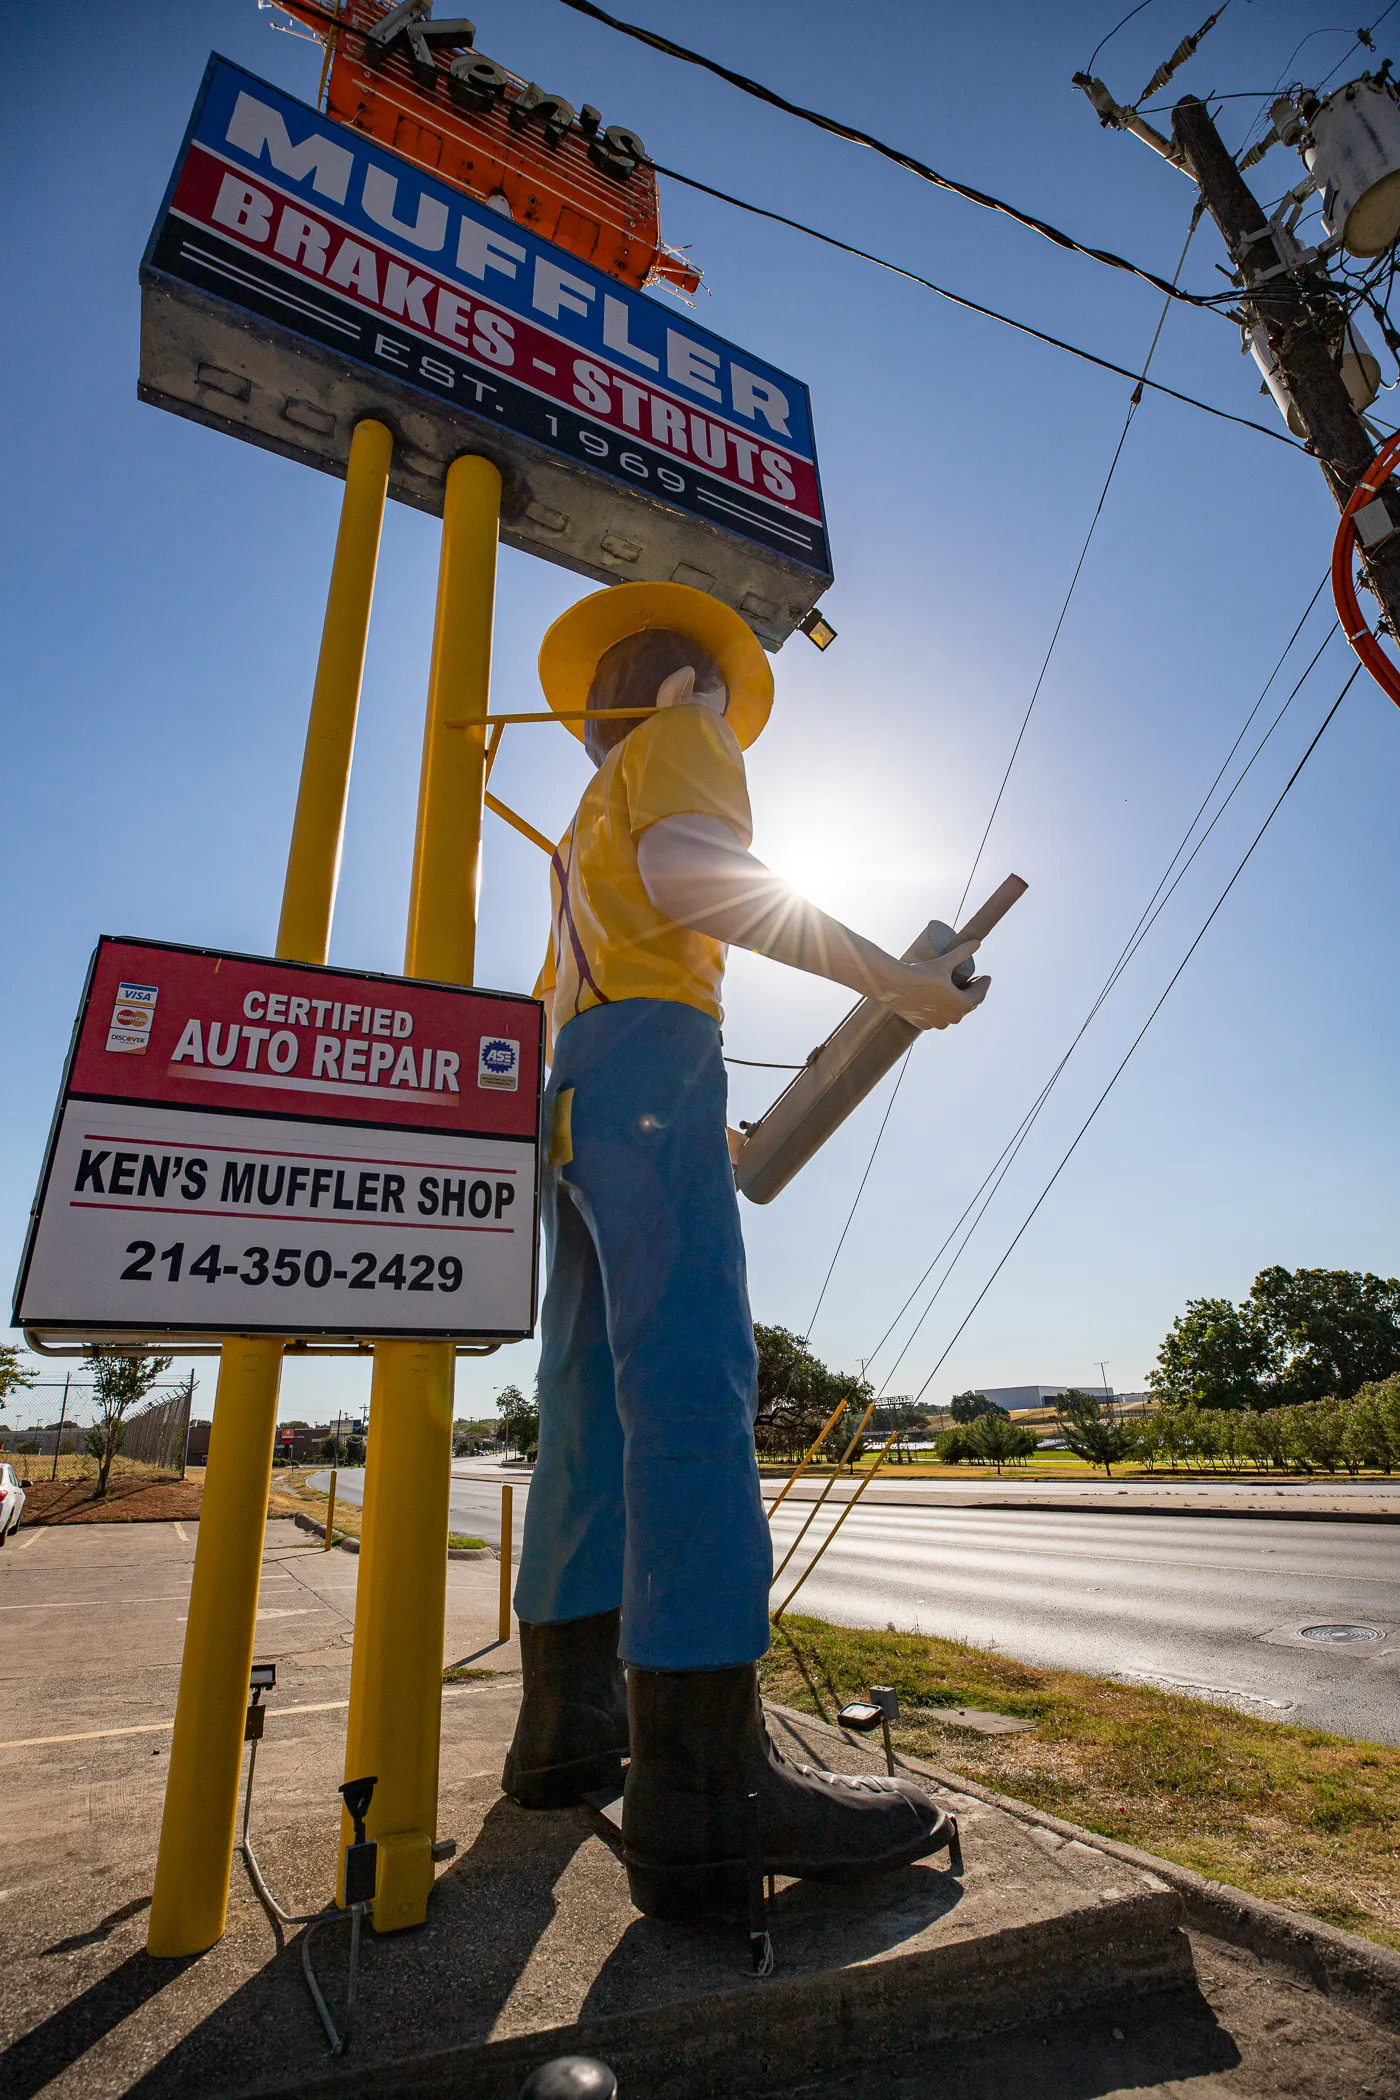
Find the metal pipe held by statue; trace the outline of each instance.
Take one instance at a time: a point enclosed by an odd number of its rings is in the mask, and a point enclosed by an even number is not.
[[[758,1205],[772,1201],[893,1066],[922,1031],[898,1015],[882,999],[864,998],[809,1057],[807,1064],[758,1122],[749,1126],[734,1163],[737,1190]],[[931,921],[900,958],[907,963],[928,961],[965,941],[984,938],[1029,887],[1019,876],[1010,875],[959,932],[940,921]],[[954,971],[954,983],[966,984],[975,972],[971,960]]]

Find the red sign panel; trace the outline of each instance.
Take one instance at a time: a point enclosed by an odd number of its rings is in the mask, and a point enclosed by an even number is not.
[[[17,1290],[15,1318],[36,1336],[193,1337],[237,1332],[362,1339],[410,1335],[467,1340],[523,1338],[535,1313],[538,1128],[542,1064],[542,1009],[533,999],[153,943],[104,939],[94,958]]]

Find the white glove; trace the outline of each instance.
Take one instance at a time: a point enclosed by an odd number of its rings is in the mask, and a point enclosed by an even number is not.
[[[902,1017],[920,1029],[942,1029],[958,1023],[984,1000],[991,981],[989,976],[974,977],[965,988],[952,984],[952,972],[975,953],[980,943],[974,940],[960,945],[927,962],[893,964],[899,975],[895,988],[878,994]]]

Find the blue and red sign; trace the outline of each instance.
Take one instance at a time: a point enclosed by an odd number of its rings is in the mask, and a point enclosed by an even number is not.
[[[805,568],[830,573],[807,390],[800,382],[537,236],[464,193],[217,56],[211,60],[186,142],[144,266],[267,319],[386,377],[728,531],[765,545]]]

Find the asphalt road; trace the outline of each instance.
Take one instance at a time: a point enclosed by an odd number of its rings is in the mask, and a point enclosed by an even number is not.
[[[1205,1693],[1265,1716],[1389,1743],[1400,1743],[1400,1525],[1272,1518],[861,1504],[848,1519],[792,1607],[844,1623],[921,1630],[992,1646],[1022,1660]],[[499,1543],[500,1473],[487,1478],[453,1475],[452,1528]],[[835,1516],[830,1507],[819,1515],[773,1596],[781,1602]],[[777,1560],[782,1559],[809,1510],[785,1505],[772,1522]],[[1350,1642],[1306,1637],[1304,1627],[1371,1628],[1381,1637]],[[528,1489],[525,1475],[514,1475],[516,1552]],[[364,1475],[341,1473],[341,1491],[358,1500]]]

